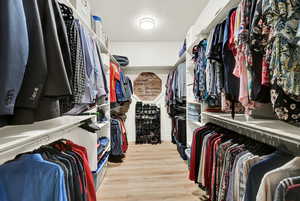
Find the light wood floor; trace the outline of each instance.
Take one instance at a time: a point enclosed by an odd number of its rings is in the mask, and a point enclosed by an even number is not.
[[[188,173],[187,166],[180,157],[176,149],[176,145],[166,143],[159,145],[130,145],[126,158],[122,164],[109,164],[109,168],[103,183],[97,195],[98,201],[194,201],[199,200],[200,193],[196,185],[188,180],[187,175]]]

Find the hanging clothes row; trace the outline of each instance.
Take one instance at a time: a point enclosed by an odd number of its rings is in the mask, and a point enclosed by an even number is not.
[[[125,74],[122,68],[117,64],[111,61],[110,66],[110,100],[112,104],[113,107],[125,102],[131,102],[131,97],[133,94],[133,89],[132,82],[128,76],[125,76]]]
[[[128,148],[128,143],[126,129],[125,125],[126,115],[130,107],[132,101],[133,89],[132,82],[128,76],[126,76],[124,71],[116,62],[110,62],[110,86],[111,118],[111,153],[109,159],[112,162],[122,162],[122,160],[125,156],[125,154]],[[128,57],[116,56],[114,57],[121,61],[122,65],[129,63]]]
[[[223,200],[230,201],[277,201],[298,200],[300,197],[299,188],[300,164],[300,158],[278,150],[245,137],[242,137],[232,131],[227,130],[211,124],[207,124],[206,126],[196,129],[193,134],[193,138],[191,150],[191,157],[189,179],[199,184],[202,189],[206,191],[210,201],[219,201]]]
[[[2,31],[0,35],[4,41],[0,46],[0,62],[1,68],[0,73],[1,77],[0,82],[0,119],[0,125],[13,124],[28,124],[57,117],[67,112],[78,105],[87,104],[95,104],[97,98],[108,96],[108,89],[103,64],[101,58],[101,51],[98,41],[94,40],[88,32],[74,16],[72,9],[63,4],[58,3],[57,0],[29,1],[23,0],[13,0],[11,1],[1,1],[1,18],[0,27]]]
[[[113,162],[122,162],[122,160],[125,156],[126,151],[127,152],[128,147],[127,132],[126,134],[125,122],[122,118],[117,116],[113,116],[111,120],[111,148],[110,161]]]
[[[187,147],[187,142],[186,123],[186,116],[174,116],[176,117],[172,118],[172,143],[176,144],[177,146],[177,150],[183,160],[187,160],[187,155],[186,157],[185,151]]]
[[[168,75],[168,77],[166,85],[166,97],[165,101],[168,108],[168,113],[172,113],[172,107],[173,109],[176,105],[181,106],[185,106],[186,100],[186,87],[185,89],[186,81],[186,67],[185,63],[181,63],[183,64],[179,64],[177,68],[171,71]]]
[[[274,111],[278,119],[294,123],[300,121],[300,76],[299,69],[300,63],[299,59],[300,53],[300,47],[296,45],[299,39],[296,36],[300,18],[300,3],[297,1],[286,1],[274,0],[270,1],[258,0],[242,0],[237,8],[232,9],[229,13],[225,21],[217,25],[210,33],[208,39],[200,42],[194,49],[194,58],[196,65],[195,73],[194,92],[196,99],[203,101],[207,101],[210,105],[222,106],[222,110],[227,112],[232,111],[242,112],[244,107],[248,115],[253,110],[258,109],[269,103],[272,103]]]
[[[169,72],[166,87],[166,97],[165,102],[166,100],[167,111],[172,121],[172,128],[171,133],[172,141],[177,147],[179,153],[183,159],[186,159],[184,152],[186,145],[186,86],[186,67],[185,63],[181,63],[173,70]]]
[[[67,140],[60,140],[49,145],[41,147],[35,151],[18,155],[15,159],[11,160],[0,166],[0,200],[4,201],[15,200],[25,200],[38,201],[42,200],[47,201],[96,201],[96,194],[93,176],[89,166],[87,153],[87,149]]]

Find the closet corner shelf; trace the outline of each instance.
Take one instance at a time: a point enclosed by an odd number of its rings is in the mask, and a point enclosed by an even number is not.
[[[48,144],[55,141],[60,139],[73,129],[80,126],[89,120],[94,120],[96,116],[92,115],[86,116],[64,116],[49,120],[33,123],[35,124],[16,126],[7,126],[0,129],[0,163],[12,158],[19,153],[23,153],[27,151],[31,151],[43,145]]]
[[[222,114],[216,113],[202,112],[202,118],[205,123],[213,123],[224,128],[234,131],[242,135],[244,135],[253,139],[277,148],[282,149],[291,153],[298,156],[300,155],[300,128],[278,120],[254,119],[247,120],[246,116],[242,114],[237,114],[234,120],[231,118],[231,114]]]
[[[175,63],[174,67],[176,67],[182,63],[186,61],[186,50],[182,56],[177,59],[179,60]]]

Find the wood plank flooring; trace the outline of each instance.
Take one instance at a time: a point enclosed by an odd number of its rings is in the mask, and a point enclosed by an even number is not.
[[[110,163],[105,179],[97,195],[97,200],[100,201],[194,201],[199,200],[200,195],[200,191],[194,183],[188,180],[188,171],[187,166],[180,157],[176,149],[176,146],[170,143],[164,143],[160,145],[137,145],[131,144],[125,158],[123,163],[119,164],[114,164]]]

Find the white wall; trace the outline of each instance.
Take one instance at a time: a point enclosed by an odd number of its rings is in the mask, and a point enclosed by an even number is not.
[[[183,43],[182,41],[171,41],[169,42],[111,42],[111,52],[118,55],[127,56],[130,61],[130,66],[168,66],[173,65],[177,62],[179,50]]]
[[[158,76],[159,76],[162,81],[162,93],[159,97],[159,98],[152,102],[143,102],[146,103],[154,103],[158,105],[161,109],[161,140],[167,142],[165,141],[170,142],[171,140],[171,120],[168,116],[166,107],[165,106],[165,93],[166,87],[165,87],[167,80],[168,72],[170,71],[166,70],[157,70],[151,71],[151,69],[150,68],[148,72],[153,72]],[[135,116],[135,106],[137,101],[141,101],[137,98],[139,97],[134,96],[129,112],[127,114],[126,126],[128,139],[129,142],[135,142],[136,135]],[[133,71],[129,70],[131,71],[125,71],[126,75],[134,82],[134,81],[140,73],[148,71],[135,70]]]
[[[206,6],[199,15],[199,16],[196,22],[190,28],[188,32],[187,42],[187,46],[190,51],[195,44],[196,46],[195,41],[197,44],[201,40],[207,37],[209,33],[216,25],[224,20],[228,14],[228,12],[239,4],[240,0],[208,0],[208,2]]]

